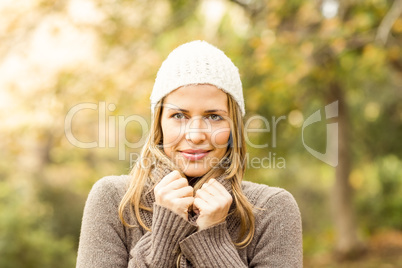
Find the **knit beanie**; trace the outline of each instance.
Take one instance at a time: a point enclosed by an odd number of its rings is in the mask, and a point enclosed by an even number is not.
[[[205,41],[196,40],[179,46],[171,52],[161,66],[156,77],[152,93],[150,98],[151,102],[151,111],[153,115],[156,104],[165,96],[176,89],[185,85],[206,84],[211,84],[231,95],[238,104],[241,110],[242,115],[245,116],[244,97],[243,99],[242,85],[238,69],[228,57],[219,49]]]

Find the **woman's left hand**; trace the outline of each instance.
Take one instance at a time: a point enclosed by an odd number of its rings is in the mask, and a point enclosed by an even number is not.
[[[228,191],[224,187],[224,186],[214,179],[211,179],[201,187],[198,191],[197,189],[193,205],[193,210],[199,215],[196,222],[198,226],[198,230],[202,230],[225,221],[230,207],[232,202],[232,197]]]

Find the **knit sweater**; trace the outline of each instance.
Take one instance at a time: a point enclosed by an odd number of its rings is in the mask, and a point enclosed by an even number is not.
[[[139,226],[131,208],[126,208],[124,215],[126,221],[137,226],[129,228],[121,223],[118,213],[118,206],[130,183],[131,176],[108,176],[95,183],[87,199],[82,222],[77,261],[77,268],[102,267],[126,268],[143,267],[280,267],[288,268],[295,267],[302,267],[302,238],[301,219],[298,206],[291,194],[284,189],[243,181],[242,186],[243,192],[251,203],[257,208],[255,214],[255,234],[250,244],[243,249],[236,248],[233,242],[237,240],[240,226],[240,219],[230,212],[235,208],[234,201],[224,222],[199,231],[193,221],[187,221],[167,208],[155,204],[155,199],[151,185],[146,185],[143,197],[144,204],[153,208],[153,212],[141,211],[141,216],[145,223],[153,231],[149,232]],[[153,169],[151,175],[157,178],[157,182],[171,171],[167,167]],[[230,182],[222,175],[216,179],[232,194]]]

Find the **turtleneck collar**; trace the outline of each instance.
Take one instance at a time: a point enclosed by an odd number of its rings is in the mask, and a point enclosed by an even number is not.
[[[173,171],[169,166],[163,163],[159,163],[151,170],[150,175],[145,185],[144,192],[143,200],[144,200],[146,206],[151,206],[155,202],[155,198],[153,190],[153,186],[160,182],[160,180]],[[229,193],[232,194],[232,189],[230,180],[226,179],[227,175],[224,173],[215,178],[218,182],[222,184]]]

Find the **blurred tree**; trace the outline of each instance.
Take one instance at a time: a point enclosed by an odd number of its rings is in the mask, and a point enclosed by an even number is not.
[[[331,193],[334,211],[333,216],[337,233],[337,244],[335,249],[341,258],[354,257],[362,251],[363,245],[358,237],[352,187],[350,181],[350,172],[354,164],[360,160],[354,158],[353,138],[361,138],[356,133],[351,121],[365,122],[358,112],[356,118],[351,119],[350,106],[356,104],[356,97],[364,99],[366,89],[375,90],[375,86],[400,91],[401,79],[401,46],[402,42],[401,27],[401,1],[395,1],[391,7],[387,1],[376,1],[375,4],[362,1],[346,1],[326,0],[317,2],[295,1],[283,3],[279,1],[264,2],[233,0],[247,11],[253,24],[249,42],[245,44],[244,51],[248,52],[250,61],[245,69],[247,78],[251,78],[245,88],[258,90],[268,88],[269,94],[262,94],[246,91],[255,97],[254,111],[266,117],[275,112],[287,113],[294,109],[299,109],[308,103],[318,100],[321,105],[338,101],[339,108],[337,121],[339,125],[339,163],[335,170],[335,183]],[[401,144],[397,140],[402,133],[399,126],[398,131],[386,134],[391,144]],[[391,114],[398,116],[400,121],[400,108],[392,110]],[[360,144],[364,147],[373,155],[379,152]],[[283,107],[275,107],[275,99],[279,99],[278,103]],[[399,103],[402,95],[397,94]],[[393,100],[393,105],[397,105],[398,101]],[[384,120],[389,123],[391,118]],[[401,125],[395,122],[393,126]]]

